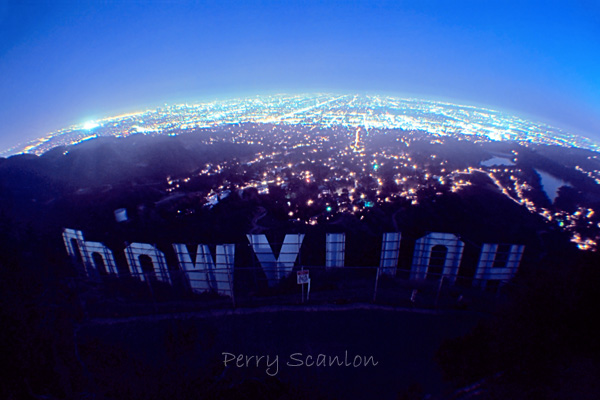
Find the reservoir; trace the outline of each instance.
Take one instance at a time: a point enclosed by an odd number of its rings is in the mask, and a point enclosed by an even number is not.
[[[558,189],[563,186],[569,186],[568,183],[545,172],[536,169],[535,171],[537,172],[541,179],[541,183],[544,191],[548,197],[553,203],[558,195]]]
[[[490,167],[491,166],[511,166],[515,165],[511,160],[507,158],[498,157],[494,157],[485,161],[481,162],[481,165]]]

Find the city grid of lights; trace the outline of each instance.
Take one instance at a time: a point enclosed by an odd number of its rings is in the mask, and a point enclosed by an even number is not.
[[[200,104],[167,106],[153,110],[92,121],[52,133],[43,138],[5,152],[41,154],[57,146],[73,145],[97,137],[127,137],[133,135],[198,135],[204,144],[224,142],[257,146],[257,151],[249,159],[233,159],[217,163],[208,163],[190,175],[167,178],[164,198],[156,204],[167,204],[181,217],[196,212],[186,199],[191,196],[204,207],[212,207],[235,190],[241,192],[250,189],[266,195],[274,186],[287,191],[286,213],[290,220],[313,225],[345,213],[360,216],[373,206],[399,202],[417,205],[424,192],[439,196],[447,192],[457,193],[472,185],[476,176],[485,175],[504,196],[570,233],[572,240],[580,249],[595,250],[600,236],[598,214],[592,208],[580,207],[573,213],[548,208],[532,201],[534,190],[527,174],[516,164],[519,154],[516,150],[496,158],[500,163],[481,162],[477,165],[460,165],[460,155],[444,156],[441,151],[456,142],[485,143],[508,141],[524,146],[554,145],[599,151],[600,146],[588,139],[491,110],[438,102],[373,96],[335,95],[282,95]],[[209,190],[192,192],[195,181],[211,176],[217,182]],[[306,199],[297,195],[299,181],[303,185],[315,185],[319,189]],[[575,166],[575,170],[600,183],[600,170]],[[424,143],[430,146],[426,158],[413,148]],[[260,227],[259,221],[265,214],[260,212],[253,220],[254,227]],[[229,181],[235,175],[236,183]]]
[[[484,136],[492,140],[505,140],[583,148],[598,151],[600,145],[592,140],[543,124],[538,124],[493,110],[433,101],[375,96],[340,95],[276,95],[198,104],[171,105],[148,111],[105,118],[53,132],[31,142],[0,152],[0,156],[22,153],[41,154],[57,146],[74,144],[98,136],[113,136],[122,137],[137,133],[152,134],[179,134],[186,131],[228,124],[253,123],[311,124],[325,126],[339,126],[387,129],[421,130],[432,134]]]

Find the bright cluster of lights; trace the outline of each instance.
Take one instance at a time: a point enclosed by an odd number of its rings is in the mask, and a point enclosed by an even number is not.
[[[121,137],[139,133],[174,135],[203,128],[233,124],[247,123],[334,126],[352,127],[356,129],[355,143],[350,147],[357,152],[361,151],[361,129],[398,129],[423,131],[438,136],[459,135],[470,137],[472,141],[485,140],[512,140],[524,143],[537,143],[600,150],[600,145],[586,138],[570,134],[548,125],[535,123],[493,110],[440,102],[377,96],[335,95],[287,95],[256,97],[209,103],[174,105],[141,112],[121,115],[88,122],[51,133],[24,145],[15,147],[0,153],[0,157],[18,153],[31,153],[40,154],[56,146],[80,143],[92,130],[96,136],[114,136]]]

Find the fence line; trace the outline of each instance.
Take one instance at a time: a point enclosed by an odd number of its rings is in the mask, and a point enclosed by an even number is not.
[[[487,311],[495,308],[505,288],[510,286],[509,281],[499,281],[486,289],[485,281],[471,276],[459,276],[453,284],[441,273],[430,273],[426,279],[417,280],[404,277],[409,275],[409,270],[398,269],[398,275],[383,274],[381,266],[349,266],[338,268],[328,268],[320,265],[314,266],[296,265],[290,274],[284,277],[274,286],[270,285],[265,269],[260,266],[249,266],[232,269],[216,263],[212,269],[200,269],[192,271],[176,270],[169,270],[171,277],[170,284],[154,275],[144,272],[145,282],[140,280],[148,290],[147,299],[151,302],[154,312],[164,311],[169,302],[177,309],[179,303],[181,309],[236,307],[297,304],[302,302],[304,287],[296,283],[295,272],[301,270],[309,271],[312,284],[310,299],[310,304],[339,304],[373,302],[373,303],[415,308],[436,309],[467,308],[478,311]],[[128,281],[117,280],[107,274],[95,280],[102,283],[106,278],[122,282],[122,290],[126,290],[129,284],[138,280],[132,275]],[[206,290],[198,290],[197,282],[207,283],[207,279],[211,281]],[[213,287],[230,286],[230,292],[220,292]],[[166,290],[170,294],[165,296]],[[270,268],[275,270],[276,266]]]

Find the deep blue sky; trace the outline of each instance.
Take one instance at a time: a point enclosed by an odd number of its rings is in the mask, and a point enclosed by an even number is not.
[[[600,139],[600,1],[460,1],[253,1],[146,2],[124,1],[104,2],[0,0],[0,147],[4,148],[74,123],[169,102],[191,100],[210,100],[248,94],[321,91],[351,93],[358,92],[391,94],[447,100],[505,110]]]

